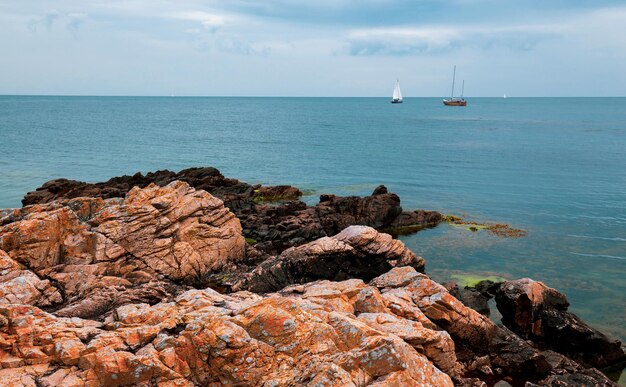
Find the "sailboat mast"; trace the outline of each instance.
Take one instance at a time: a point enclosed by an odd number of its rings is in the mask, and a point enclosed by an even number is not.
[[[464,90],[464,79],[462,83],[462,88],[461,99],[463,98]]]
[[[451,99],[453,99],[454,94],[455,78],[456,69],[456,65],[454,65],[453,76],[453,81],[452,88]]]

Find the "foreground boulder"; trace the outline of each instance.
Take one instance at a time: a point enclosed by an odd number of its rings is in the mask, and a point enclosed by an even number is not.
[[[339,282],[321,281],[287,287],[278,292],[261,296],[246,291],[223,295],[210,289],[186,291],[170,301],[151,305],[140,303],[120,306],[103,322],[55,316],[30,305],[2,305],[0,311],[0,375],[6,385],[73,385],[110,386],[127,385],[190,386],[194,385],[287,386],[299,385],[324,386],[422,386],[483,385],[503,381],[518,385],[527,383],[550,386],[552,382],[584,380],[595,385],[614,385],[598,372],[585,368],[554,352],[540,352],[513,334],[496,326],[483,316],[464,306],[443,288],[411,267],[401,267],[375,278],[368,284],[356,279]]]
[[[233,267],[245,258],[245,242],[238,219],[224,207],[222,201],[203,191],[196,191],[184,182],[174,182],[164,187],[151,185],[143,189],[135,188],[122,199],[79,198],[26,207],[14,211],[0,221],[0,247],[6,254],[0,254],[0,260],[10,273],[4,275],[2,300],[44,306],[65,303],[60,315],[94,317],[117,304],[132,301],[153,303],[162,299],[167,292],[165,287],[179,285],[200,285],[208,273]],[[18,275],[22,278],[19,284],[9,281]]]
[[[569,303],[564,295],[540,282],[527,278],[517,280],[505,282],[501,284],[496,293],[497,306],[503,317],[502,321],[509,328],[523,337],[530,339],[589,366],[601,368],[626,360],[626,355],[619,341],[610,339],[600,332],[585,323],[575,315],[567,311]]]
[[[225,296],[210,290],[194,290],[182,294],[172,302],[153,305],[139,304],[120,306],[105,324],[86,320],[56,317],[31,306],[0,306],[1,326],[0,363],[4,368],[0,373],[4,383],[26,385],[132,385],[187,386],[198,385],[285,386],[302,385],[345,386],[384,385],[412,385],[453,386],[452,379],[432,362],[448,367],[455,364],[453,344],[448,334],[423,328],[420,323],[396,318],[386,309],[377,290],[357,279],[340,283],[313,283],[296,292],[292,289],[262,298],[250,293],[236,293]]]

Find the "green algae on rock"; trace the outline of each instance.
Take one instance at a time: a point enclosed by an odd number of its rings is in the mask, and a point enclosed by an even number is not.
[[[509,225],[501,223],[481,223],[468,221],[461,217],[453,215],[446,215],[442,217],[442,222],[446,222],[456,227],[460,227],[472,232],[476,232],[482,230],[486,230],[495,236],[509,238],[518,238],[527,236],[528,232],[526,230],[513,228]]]

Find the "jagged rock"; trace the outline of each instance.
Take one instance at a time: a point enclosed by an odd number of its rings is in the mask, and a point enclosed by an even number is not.
[[[101,183],[87,183],[64,179],[60,179],[49,181],[35,191],[28,193],[22,201],[24,205],[49,203],[56,200],[83,197],[111,198],[124,196],[135,186],[143,188],[153,183],[162,187],[176,180],[184,181],[199,190],[204,190],[223,200],[224,204],[240,219],[245,237],[254,241],[258,250],[270,254],[279,254],[285,249],[318,239],[325,236],[332,236],[351,225],[365,225],[377,228],[414,232],[422,228],[435,225],[441,221],[441,214],[427,211],[403,212],[397,195],[388,192],[385,186],[377,187],[371,197],[340,197],[332,195],[321,195],[319,204],[310,207],[297,199],[302,195],[301,191],[291,186],[270,186],[252,185],[233,179],[225,178],[216,168],[187,168],[177,173],[165,170],[144,175],[140,173],[130,176],[116,177]],[[265,204],[277,201],[281,203]]]
[[[164,187],[150,185],[143,189],[134,188],[122,199],[79,198],[26,207],[16,210],[2,220],[0,228],[0,248],[10,256],[0,256],[0,262],[7,267],[0,290],[8,299],[16,294],[16,283],[9,280],[17,274],[24,273],[19,282],[20,302],[45,306],[63,301],[66,305],[59,313],[69,316],[95,317],[125,302],[157,302],[163,298],[167,284],[180,284],[201,285],[209,272],[231,268],[244,260],[246,246],[238,219],[224,207],[222,201],[203,191],[197,191],[184,182],[174,182]],[[19,272],[18,263],[28,270]]]
[[[30,304],[42,306],[47,306],[60,303],[62,300],[62,296],[56,288],[52,286],[49,280],[42,280],[35,274],[31,271],[25,269],[19,264],[8,256],[4,251],[0,250],[0,304]]]
[[[539,352],[510,332],[497,327],[479,314],[464,306],[426,276],[409,267],[399,267],[374,279],[367,285],[362,280],[352,279],[340,282],[320,281],[287,287],[279,292],[261,296],[247,291],[224,295],[210,289],[186,291],[171,301],[149,305],[144,303],[120,305],[103,323],[77,318],[58,317],[27,305],[0,305],[0,314],[6,321],[0,329],[0,376],[27,385],[171,385],[182,386],[220,384],[249,386],[272,385],[281,386],[302,385],[409,386],[428,385],[439,386],[492,384],[503,379],[521,386],[526,382],[548,385],[553,382],[584,380],[595,385],[614,385],[599,372],[587,369],[555,352]],[[402,294],[417,309],[423,311],[431,327],[424,325],[419,316],[409,313],[397,314],[385,295],[391,293]],[[474,357],[460,358],[470,348],[474,351]],[[479,343],[486,343],[488,347],[477,349]],[[535,368],[541,362],[543,369]]]
[[[432,363],[443,365],[455,365],[454,346],[447,333],[425,329],[420,324],[395,317],[385,307],[377,290],[357,280],[336,283],[326,282],[306,284],[300,294],[287,288],[283,292],[262,297],[246,292],[222,295],[211,290],[193,290],[180,295],[175,301],[153,305],[135,304],[119,307],[106,325],[76,318],[56,317],[31,306],[8,305],[0,308],[0,314],[8,319],[8,324],[0,328],[1,348],[19,361],[12,369],[13,374],[41,385],[54,385],[58,383],[100,385],[212,385],[218,383],[230,385],[274,385],[279,386],[302,385],[424,385],[452,386],[451,378]],[[26,371],[31,353],[39,353],[40,372]]]
[[[383,185],[378,185],[380,186],[376,187],[372,194],[372,196],[384,194],[387,194],[388,192],[388,191],[387,187]]]
[[[367,198],[323,195],[313,208],[297,200],[301,192],[290,186],[260,187],[225,178],[214,168],[197,168],[174,173],[168,171],[110,179],[107,183],[51,182],[24,200],[42,203],[0,213],[0,379],[5,385],[148,385],[171,386],[214,385],[354,385],[358,386],[431,385],[491,386],[495,384],[528,385],[615,385],[598,371],[568,359],[563,353],[589,364],[607,364],[619,357],[612,343],[567,312],[567,300],[557,292],[526,279],[509,287],[489,284],[465,291],[491,297],[495,290],[509,330],[473,310],[423,273],[424,260],[410,252],[402,243],[365,225],[379,228],[436,223],[438,214],[421,211],[403,212],[398,197],[380,186]],[[207,189],[223,199],[243,222],[243,227],[220,199],[190,186]],[[232,293],[225,295],[211,289],[197,290],[210,284]],[[555,337],[575,339],[564,347]]]
[[[553,354],[550,360],[542,353],[507,329],[497,326],[486,317],[464,305],[450,294],[445,288],[411,268],[405,267],[393,269],[369,282],[381,289],[382,296],[387,302],[389,309],[399,316],[424,321],[420,313],[439,329],[444,329],[454,340],[457,358],[464,365],[463,378],[457,379],[457,383],[463,385],[471,382],[469,378],[475,377],[493,383],[506,376],[517,383],[530,382],[539,382],[550,375],[567,373],[591,376],[599,383],[613,384],[605,376],[595,373],[576,363],[569,361],[561,355]],[[560,361],[554,360],[556,355],[560,356]],[[568,364],[567,368],[562,364]]]
[[[210,192],[217,196],[228,195],[235,196],[244,192],[252,193],[255,186],[232,179],[225,178],[217,169],[210,167],[184,169],[177,173],[167,170],[163,170],[147,173],[145,176],[139,172],[132,176],[125,176],[115,177],[105,182],[97,183],[89,183],[65,179],[59,179],[48,181],[34,191],[27,193],[22,201],[23,206],[48,203],[62,199],[70,199],[80,197],[106,198],[123,197],[134,187],[144,188],[151,184],[156,184],[160,186],[165,186],[176,180],[186,182],[192,187]]]
[[[271,258],[265,261],[233,286],[233,290],[248,290],[260,293],[274,291],[291,284],[311,282],[319,279],[342,280],[350,278],[358,278],[369,280],[397,266],[411,266],[423,271],[425,262],[422,258],[417,256],[407,249],[401,241],[394,239],[388,234],[380,233],[371,227],[363,226],[350,226],[338,234],[332,237],[323,237],[313,242],[286,250],[280,256]]]
[[[483,293],[474,288],[469,287],[459,288],[458,284],[451,282],[441,284],[449,291],[450,295],[451,294],[465,305],[486,316],[489,316],[490,312],[490,308],[488,302],[492,297]]]
[[[602,368],[626,359],[626,355],[619,341],[610,339],[600,332],[585,323],[575,315],[567,311],[569,304],[565,296],[557,291],[529,278],[503,282],[496,293],[497,306],[503,317],[502,321],[509,328],[523,337],[528,338],[587,365]]]

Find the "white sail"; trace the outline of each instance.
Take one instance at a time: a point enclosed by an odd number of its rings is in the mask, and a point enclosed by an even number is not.
[[[400,88],[399,81],[397,81],[397,82],[394,89],[392,99],[401,101],[402,100],[402,96]]]

